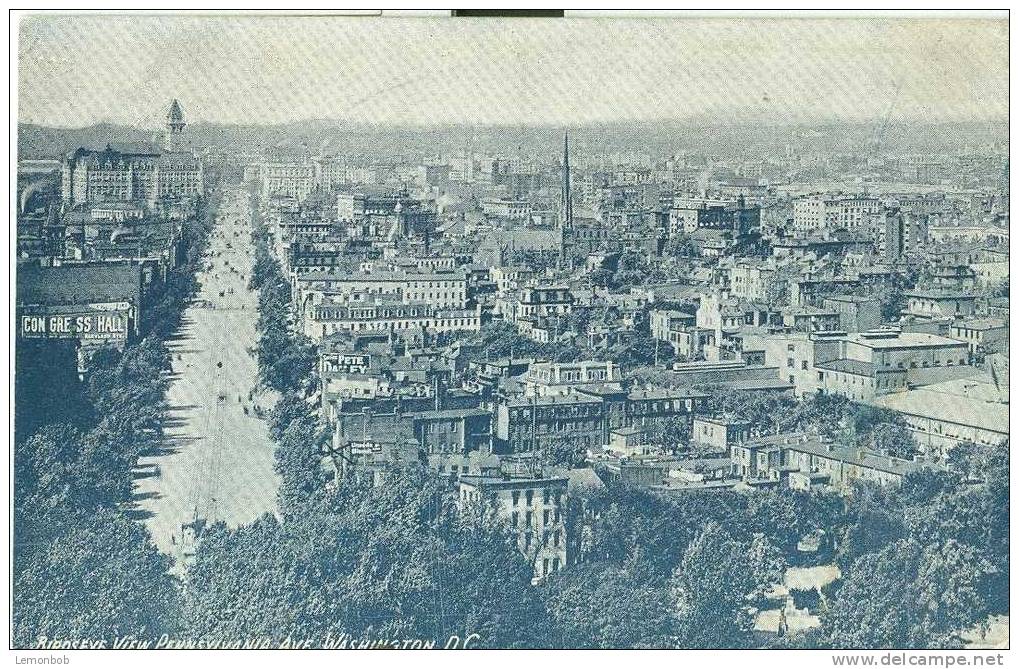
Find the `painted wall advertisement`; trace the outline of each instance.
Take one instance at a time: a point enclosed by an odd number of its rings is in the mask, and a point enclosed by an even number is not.
[[[130,316],[131,312],[129,303],[111,303],[99,305],[88,305],[87,309],[77,308],[54,308],[24,309],[18,316],[18,333],[21,338],[73,338],[83,342],[95,341],[99,342],[127,340],[131,325]]]
[[[336,353],[323,355],[321,366],[323,372],[342,373],[367,373],[370,368],[371,362],[371,356],[362,354],[347,354]]]

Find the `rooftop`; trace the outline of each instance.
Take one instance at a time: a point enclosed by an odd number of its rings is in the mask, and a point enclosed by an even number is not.
[[[846,295],[828,295],[824,299],[838,302],[861,303],[878,302],[876,298],[868,296]]]
[[[463,418],[486,416],[491,415],[487,409],[474,408],[466,409],[451,409],[415,412],[407,414],[415,419],[432,420]]]
[[[362,272],[315,271],[298,275],[297,280],[302,282],[319,281],[337,281],[344,282],[367,281],[396,281],[415,280],[452,281],[466,281],[466,275],[460,271],[412,272],[398,272],[384,271]]]
[[[515,408],[529,406],[541,406],[564,405],[572,404],[575,405],[586,404],[601,405],[601,401],[596,399],[571,395],[559,395],[557,396],[544,396],[520,397],[511,399],[507,402],[507,406]]]
[[[516,478],[492,476],[463,475],[459,477],[460,484],[480,488],[505,488],[510,489],[518,487],[535,487],[563,485],[568,484],[568,477],[530,478]]]
[[[880,348],[885,349],[919,347],[940,346],[959,346],[965,344],[959,340],[921,332],[900,332],[893,330],[879,331],[874,331],[858,333],[851,333],[845,336],[848,342],[863,345],[872,348]]]
[[[975,318],[973,319],[964,319],[953,324],[952,328],[965,328],[975,330],[988,330],[1008,327],[1007,323],[1004,319],[996,318]]]
[[[857,375],[870,377],[874,376],[875,370],[873,363],[849,359],[838,359],[830,361],[815,363],[815,367],[830,371],[847,373]]]
[[[833,459],[863,467],[900,475],[904,475],[928,466],[924,463],[883,455],[863,449],[849,448],[838,444],[822,441],[816,437],[802,433],[788,433],[752,441],[747,445],[768,448],[777,448],[810,454],[827,459]]]
[[[652,400],[681,399],[702,398],[709,396],[707,393],[690,389],[676,388],[642,388],[629,390],[628,399],[633,400],[643,399]]]
[[[734,390],[740,390],[753,391],[757,390],[764,391],[779,391],[792,390],[794,385],[782,379],[776,378],[768,378],[766,379],[753,379],[716,383],[717,386]]]
[[[586,488],[591,489],[597,489],[604,488],[604,483],[594,470],[590,468],[575,468],[567,471],[568,487],[573,490]]]
[[[982,429],[1000,434],[1004,439],[1008,434],[1008,404],[986,401],[939,391],[928,386],[923,388],[881,396],[870,401],[871,404],[914,416],[949,422],[954,424]]]
[[[47,267],[30,264],[18,264],[16,278],[17,304],[63,305],[129,301],[137,306],[141,293],[141,265],[118,262],[114,263],[69,264]]]
[[[944,289],[927,289],[923,290],[904,291],[905,297],[917,297],[923,299],[930,299],[935,300],[939,299],[962,300],[975,299],[975,294],[959,291],[955,291]]]

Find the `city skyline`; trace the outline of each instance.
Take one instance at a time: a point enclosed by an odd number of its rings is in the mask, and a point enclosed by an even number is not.
[[[256,649],[755,650],[850,665],[867,660],[957,657],[999,667],[1010,647],[1010,226],[1007,13],[902,13],[865,20],[836,11],[784,19],[751,11],[706,17],[490,19],[177,14],[14,14],[19,47],[16,146],[12,146],[10,640],[17,664],[68,664],[78,649],[190,649]]]
[[[56,127],[86,127],[100,122],[156,128],[170,98],[180,97],[193,124],[265,125],[312,121],[381,125],[590,125],[625,122],[690,122],[800,124],[836,122],[994,122],[1007,116],[1007,41],[1007,21],[991,19],[705,19],[520,19],[502,23],[495,34],[489,21],[410,18],[66,16],[49,15],[24,17],[20,27],[19,122]],[[91,54],[88,58],[57,57],[59,51]],[[68,92],[78,103],[67,105]]]

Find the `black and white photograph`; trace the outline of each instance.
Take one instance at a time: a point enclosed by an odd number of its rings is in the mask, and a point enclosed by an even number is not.
[[[11,12],[10,195],[10,658],[20,664],[120,665],[117,650],[189,651],[171,662],[216,667],[238,650],[674,650],[663,661],[680,668],[741,661],[762,666],[1005,666],[1009,647],[1009,11],[556,11],[34,10]],[[345,654],[343,662],[370,667],[377,655]],[[339,655],[291,655],[336,667]]]

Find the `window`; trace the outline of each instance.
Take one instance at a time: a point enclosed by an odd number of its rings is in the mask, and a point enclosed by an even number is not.
[[[528,506],[532,506],[533,504],[533,495],[534,491],[530,489],[529,488],[526,492],[526,505]]]
[[[525,515],[525,526],[528,528],[532,527],[533,522],[533,514],[531,511],[527,511]]]
[[[793,358],[787,358],[787,367],[790,368],[795,368],[795,362]]]
[[[512,491],[513,506],[519,506],[520,491]]]
[[[804,361],[801,361],[801,369],[803,370],[807,370],[808,368],[808,364],[806,360],[802,360]]]

